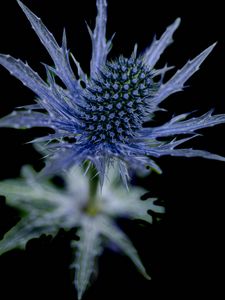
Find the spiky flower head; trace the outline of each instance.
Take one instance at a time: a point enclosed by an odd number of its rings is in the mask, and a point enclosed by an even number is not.
[[[63,36],[62,46],[60,47],[54,38],[41,21],[23,4],[18,0],[20,6],[27,17],[36,33],[52,58],[54,63],[54,67],[45,65],[48,78],[47,83],[25,63],[8,55],[0,55],[0,63],[13,75],[19,79],[38,96],[37,103],[16,111],[2,119],[0,123],[1,127],[27,128],[34,127],[47,127],[55,129],[55,133],[35,140],[36,143],[47,142],[44,147],[50,155],[46,164],[45,173],[52,173],[68,168],[75,164],[79,164],[86,160],[90,160],[96,167],[103,183],[107,167],[117,161],[122,179],[126,184],[128,176],[128,167],[141,170],[147,166],[160,172],[160,168],[155,163],[152,158],[164,155],[183,156],[189,157],[196,156],[225,161],[223,157],[203,151],[190,149],[177,149],[176,147],[195,135],[196,130],[225,122],[225,115],[213,115],[209,112],[199,117],[186,119],[189,114],[183,114],[175,117],[162,126],[150,128],[143,128],[144,122],[151,120],[162,101],[172,94],[182,90],[186,81],[197,71],[202,63],[216,45],[214,43],[195,58],[187,62],[182,69],[177,71],[167,82],[163,82],[163,77],[169,68],[155,69],[155,65],[167,46],[173,41],[172,37],[180,22],[179,18],[168,28],[159,40],[154,39],[151,45],[142,54],[138,54],[136,45],[130,58],[120,57],[108,62],[107,57],[112,45],[112,39],[107,42],[106,37],[107,4],[106,0],[97,0],[97,7],[98,11],[95,28],[93,31],[88,27],[92,43],[92,56],[90,66],[90,77],[84,73],[76,59],[72,56],[77,67],[79,79],[75,77],[70,64],[65,32]],[[175,139],[163,141],[157,138],[175,137],[186,134],[188,138]],[[64,87],[60,86],[55,80],[56,76],[63,82]],[[66,138],[70,137],[70,143]]]
[[[143,63],[141,59],[138,59],[134,56],[129,59],[122,57],[110,63],[107,62],[103,69],[99,73],[96,79],[92,80],[90,87],[88,87],[85,96],[87,104],[86,110],[83,114],[83,126],[88,130],[87,137],[96,144],[106,143],[111,145],[121,143],[126,143],[130,141],[142,127],[145,118],[151,111],[149,101],[146,101],[146,96],[153,95],[159,85],[153,81],[154,73]]]

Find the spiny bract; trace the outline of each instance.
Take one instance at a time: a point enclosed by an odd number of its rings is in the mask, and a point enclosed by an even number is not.
[[[145,278],[150,279],[141,261],[135,248],[130,240],[122,230],[118,226],[114,220],[119,217],[126,217],[130,219],[138,219],[152,224],[152,216],[146,212],[150,210],[159,213],[163,213],[165,208],[153,202],[157,199],[151,198],[144,201],[139,200],[147,191],[139,187],[133,187],[129,193],[118,181],[118,176],[112,168],[109,175],[110,181],[106,182],[102,191],[98,190],[96,197],[96,207],[98,213],[86,214],[85,208],[92,195],[89,190],[89,180],[88,176],[84,176],[81,170],[76,166],[72,168],[64,175],[65,189],[59,189],[48,180],[37,178],[37,174],[28,165],[23,168],[21,178],[7,180],[0,182],[0,194],[5,196],[7,204],[18,209],[23,212],[23,216],[19,222],[6,233],[4,237],[0,242],[0,255],[11,250],[16,248],[25,249],[26,243],[33,238],[37,238],[44,234],[56,235],[61,227],[67,231],[78,226],[78,232],[79,240],[72,240],[71,247],[74,252],[74,259],[72,266],[75,270],[75,284],[78,294],[80,300],[89,283],[91,275],[96,271],[96,267],[97,259],[101,254],[104,247],[108,242],[112,243],[126,255],[131,259],[139,271]]]
[[[89,77],[84,73],[76,59],[72,56],[77,68],[79,78],[76,78],[70,65],[65,32],[63,36],[62,47],[59,46],[54,38],[41,21],[23,4],[18,0],[20,6],[27,17],[36,33],[52,58],[55,66],[45,65],[48,78],[47,83],[25,63],[8,55],[0,55],[0,63],[13,75],[19,79],[38,96],[37,103],[24,107],[1,119],[0,127],[28,128],[33,127],[48,127],[54,129],[56,133],[35,140],[36,143],[48,142],[44,146],[50,156],[47,160],[45,171],[48,174],[66,169],[75,164],[79,164],[86,160],[92,161],[98,170],[102,184],[106,173],[107,167],[117,161],[123,181],[127,184],[128,174],[128,167],[136,169],[143,169],[147,166],[160,172],[160,169],[151,158],[164,155],[183,156],[187,157],[196,156],[225,161],[223,157],[205,151],[189,149],[177,149],[176,147],[194,136],[196,130],[225,122],[225,115],[213,115],[209,112],[199,117],[186,119],[189,114],[178,115],[162,126],[150,128],[145,128],[141,125],[146,121],[151,120],[160,103],[170,95],[183,89],[185,83],[199,68],[202,63],[212,50],[215,44],[209,47],[179,70],[164,84],[163,77],[169,68],[155,69],[155,65],[167,46],[173,41],[172,37],[180,22],[179,18],[168,28],[159,40],[154,39],[150,47],[138,55],[136,45],[130,58],[120,57],[111,62],[106,59],[111,47],[112,39],[107,42],[106,37],[107,4],[106,0],[97,0],[97,7],[98,11],[95,28],[93,31],[88,27],[92,43],[92,54]],[[158,138],[172,136],[176,137],[183,134],[188,135],[188,138],[159,141]],[[63,82],[64,88],[55,82],[55,76]]]

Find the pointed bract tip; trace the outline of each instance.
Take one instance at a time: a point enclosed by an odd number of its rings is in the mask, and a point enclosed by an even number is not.
[[[33,12],[22,2],[20,0],[16,0],[18,4],[24,13],[27,17],[29,19],[28,15],[32,15],[33,16],[34,15],[37,19],[37,15],[36,17]]]
[[[152,279],[146,272],[144,275],[144,278],[148,280],[152,280]]]
[[[204,50],[195,58],[192,60],[199,60],[199,67],[200,65],[212,51],[216,45],[218,43],[216,42],[214,43]]]
[[[172,34],[176,31],[179,26],[181,22],[181,18],[179,16],[178,18],[174,19],[176,20],[167,28],[171,30]]]
[[[107,7],[107,0],[97,0],[96,3],[98,5],[105,5],[103,6]]]
[[[22,8],[22,7],[26,6],[19,0],[17,0],[18,5]]]
[[[27,6],[20,1],[21,0],[16,0],[18,4],[22,10],[25,14],[28,12],[32,13]]]
[[[214,49],[214,48],[217,44],[217,41],[215,42],[207,48],[204,50],[209,53]]]
[[[83,292],[79,291],[77,296],[78,300],[81,300],[83,295]]]
[[[174,24],[177,28],[179,26],[181,22],[181,18],[179,17],[175,20]]]

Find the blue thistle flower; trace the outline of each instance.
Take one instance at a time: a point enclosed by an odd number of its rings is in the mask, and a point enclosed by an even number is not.
[[[160,70],[155,69],[155,65],[166,48],[173,41],[172,37],[180,22],[179,18],[168,28],[159,40],[154,39],[151,45],[142,54],[137,55],[137,44],[130,58],[120,57],[110,62],[107,57],[112,45],[112,39],[106,42],[107,0],[97,0],[97,7],[98,11],[95,28],[93,31],[88,27],[92,43],[92,56],[90,64],[90,78],[85,74],[77,60],[72,56],[78,71],[79,78],[75,77],[70,64],[65,32],[63,33],[62,46],[60,47],[53,36],[47,29],[39,18],[34,15],[27,7],[18,0],[18,3],[27,17],[40,40],[54,61],[54,67],[45,64],[47,75],[47,83],[25,63],[8,55],[0,55],[0,63],[38,96],[37,104],[26,106],[1,119],[0,127],[28,128],[35,127],[48,127],[54,129],[55,133],[35,140],[36,144],[46,142],[45,148],[50,155],[45,168],[45,173],[53,173],[84,161],[89,160],[95,165],[100,175],[102,183],[108,166],[116,161],[123,181],[127,184],[128,174],[128,167],[136,169],[142,169],[147,166],[161,173],[161,171],[152,158],[167,155],[191,157],[196,156],[224,161],[223,157],[202,150],[182,149],[176,147],[196,136],[195,131],[204,128],[225,122],[225,115],[213,115],[211,111],[199,117],[186,119],[189,113],[176,116],[162,126],[147,128],[143,127],[144,122],[152,119],[162,101],[175,92],[183,90],[185,83],[199,68],[202,63],[214,48],[215,44],[209,47],[192,60],[188,61],[183,68],[177,71],[167,82],[163,82],[164,75],[170,68],[166,66]],[[180,135],[188,135],[188,137],[164,141],[157,138],[176,137]],[[63,87],[56,83],[55,77],[59,78],[65,86]],[[70,142],[66,141],[66,137],[70,137]]]

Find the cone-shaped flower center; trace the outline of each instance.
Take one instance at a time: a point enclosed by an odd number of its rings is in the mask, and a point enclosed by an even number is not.
[[[138,59],[121,57],[113,62],[106,64],[104,70],[101,70],[97,78],[92,81],[91,85],[87,88],[88,92],[84,96],[87,102],[87,108],[83,116],[84,125],[90,139],[93,143],[106,142],[110,143],[123,142],[127,142],[129,138],[134,136],[136,131],[142,126],[143,119],[148,111],[148,105],[146,99],[151,97],[155,91],[157,84],[153,82],[151,71],[143,64],[142,60]]]

